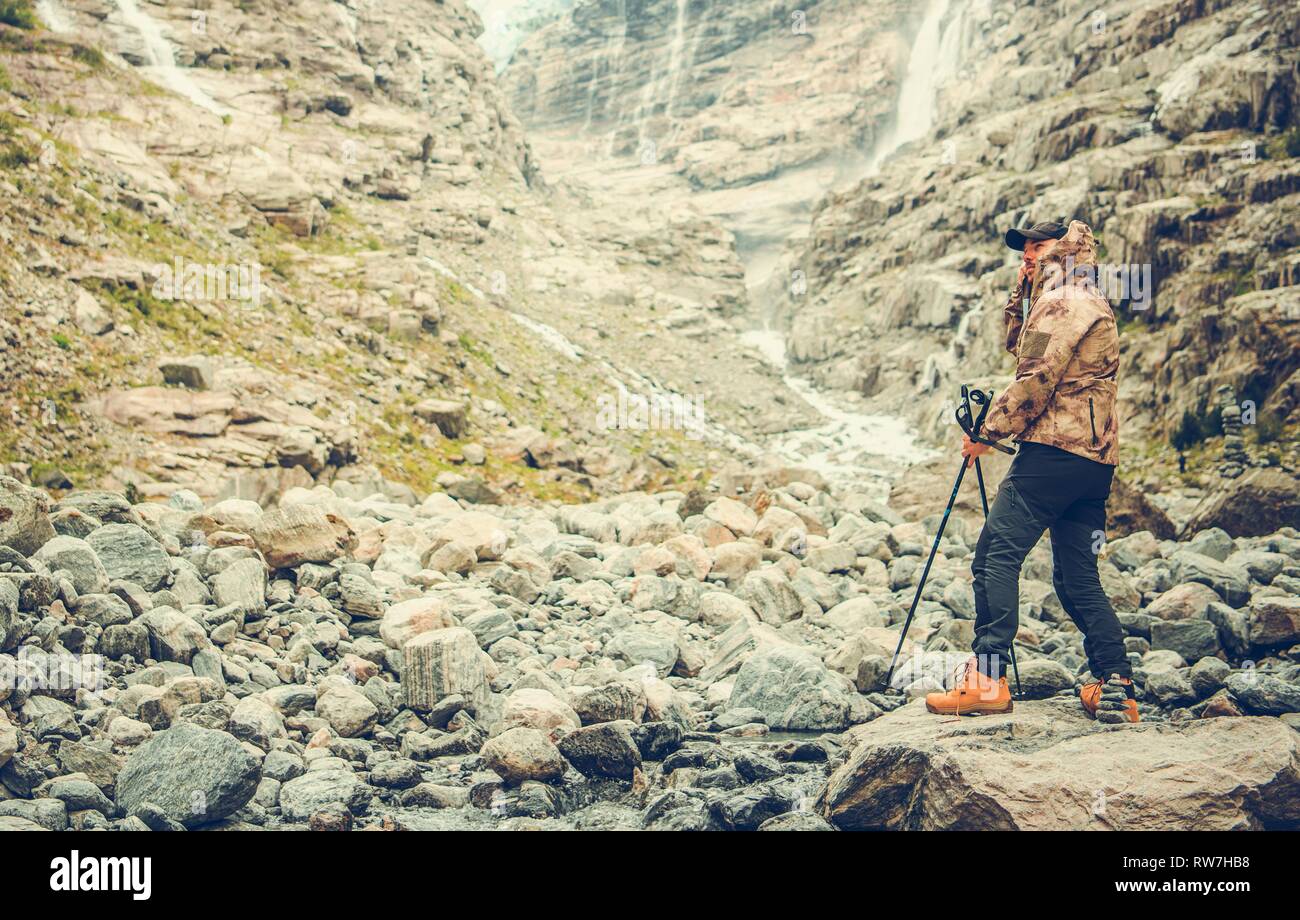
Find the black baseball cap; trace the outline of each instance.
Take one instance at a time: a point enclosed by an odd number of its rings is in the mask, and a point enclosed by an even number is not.
[[[1011,228],[1007,231],[1004,238],[1007,246],[1012,249],[1023,252],[1026,241],[1041,241],[1051,239],[1060,240],[1066,235],[1068,228],[1062,223],[1049,221],[1035,224],[1026,229]]]

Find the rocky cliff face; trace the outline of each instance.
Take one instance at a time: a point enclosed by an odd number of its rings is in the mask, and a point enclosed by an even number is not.
[[[921,11],[911,2],[864,4],[826,0],[795,7],[766,0],[581,0],[568,15],[539,29],[521,44],[503,75],[503,86],[537,146],[548,172],[598,183],[627,163],[642,167],[637,179],[621,175],[615,184],[635,198],[650,190],[659,201],[684,201],[720,219],[736,233],[741,256],[752,265],[751,280],[763,276],[775,248],[805,226],[813,204],[831,187],[850,182],[866,171],[870,151],[893,117],[897,86]],[[644,184],[659,163],[671,177],[651,186]]]
[[[1102,242],[1102,259],[1145,288],[1112,286],[1123,346],[1121,397],[1128,465],[1142,456],[1146,438],[1162,442],[1184,414],[1217,409],[1216,387],[1227,384],[1265,410],[1297,422],[1297,370],[1300,366],[1300,288],[1296,287],[1297,240],[1292,215],[1300,201],[1300,162],[1294,126],[1298,104],[1296,4],[1174,2],[1030,5],[994,2],[951,4],[963,18],[956,76],[941,87],[934,131],[889,159],[879,175],[820,204],[806,243],[791,248],[783,274],[803,282],[771,288],[789,332],[791,355],[825,383],[868,393],[940,430],[958,382],[1005,384],[1011,363],[1001,350],[1001,310],[1014,279],[1016,259],[999,241],[1005,228],[1028,221],[1076,217],[1089,221]]]
[[[743,301],[742,273],[726,230],[694,215],[675,215],[662,235],[545,190],[524,135],[478,45],[481,22],[461,1],[354,5],[326,0],[185,5],[118,0],[53,0],[16,25],[3,25],[3,198],[5,363],[0,378],[16,422],[4,432],[1,458],[54,487],[104,478],[162,494],[184,484],[208,493],[273,496],[286,485],[378,475],[427,487],[440,476],[477,496],[565,494],[683,475],[719,446],[734,453],[738,438],[785,416],[779,380],[750,354],[714,356],[706,335],[719,312]],[[611,423],[599,413],[625,389],[633,399],[668,399],[673,418],[661,426]]]

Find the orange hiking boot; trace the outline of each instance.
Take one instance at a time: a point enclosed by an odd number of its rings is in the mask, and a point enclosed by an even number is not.
[[[1109,681],[1095,680],[1084,684],[1080,691],[1081,703],[1090,716],[1101,722],[1115,724],[1125,722],[1136,723],[1140,721],[1137,701],[1132,696],[1132,680],[1113,676]]]
[[[950,715],[967,715],[1005,713],[1013,711],[1013,703],[1005,676],[995,681],[978,670],[976,658],[972,657],[959,668],[951,690],[926,694],[926,708],[932,713]]]

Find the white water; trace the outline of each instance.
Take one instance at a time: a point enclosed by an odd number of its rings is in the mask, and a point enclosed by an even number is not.
[[[854,412],[841,407],[843,396],[823,393],[806,380],[789,374],[783,335],[769,328],[744,333],[743,338],[783,372],[785,382],[828,420],[818,428],[789,434],[774,447],[790,461],[814,467],[831,482],[860,480],[886,481],[903,467],[932,456],[934,452],[919,445],[912,429],[902,418]],[[901,86],[894,127],[874,148],[867,164],[867,176],[877,173],[884,160],[904,145],[927,135],[933,126],[939,87],[958,71],[965,8],[959,8],[945,29],[941,27],[951,0],[931,0],[910,53],[907,70]],[[921,375],[920,390],[925,391],[939,375],[940,363],[958,359],[979,313],[978,306],[963,316],[947,356],[929,358]]]
[[[196,105],[219,115],[229,114],[229,110],[222,106],[198,86],[184,70],[176,65],[173,47],[164,35],[159,23],[141,9],[136,0],[115,0],[124,22],[140,36],[149,65],[141,69],[168,89],[188,99]]]
[[[933,456],[934,452],[918,443],[914,432],[906,421],[898,417],[860,412],[844,408],[844,394],[829,394],[818,389],[807,380],[789,373],[784,338],[777,332],[765,328],[744,333],[740,338],[782,371],[785,384],[800,395],[825,418],[824,422],[812,428],[788,432],[774,439],[768,446],[788,463],[816,470],[832,484],[858,489],[874,488],[877,492],[888,493],[888,483],[905,467]]]
[[[35,6],[38,16],[51,31],[58,33],[68,33],[73,31],[73,25],[67,12],[57,0],[38,0]]]
[[[937,103],[937,91],[941,82],[955,73],[963,16],[959,11],[941,37],[941,23],[949,8],[949,0],[931,0],[909,56],[908,68],[901,85],[895,122],[889,133],[878,143],[872,153],[868,174],[874,174],[886,158],[903,146],[928,134],[933,124]]]
[[[575,5],[576,0],[469,0],[469,6],[483,19],[484,31],[477,41],[493,62],[497,73],[502,73],[521,43],[542,23],[556,19]]]

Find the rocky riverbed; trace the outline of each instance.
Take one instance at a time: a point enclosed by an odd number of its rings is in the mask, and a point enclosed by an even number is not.
[[[1042,544],[1026,563],[1018,653],[1025,696],[1010,716],[954,721],[928,715],[917,696],[939,685],[968,647],[974,611],[967,564],[977,530],[958,517],[946,532],[893,688],[883,678],[936,519],[911,520],[860,493],[830,490],[815,472],[770,466],[703,492],[626,493],[587,504],[481,507],[441,492],[402,501],[359,484],[288,490],[273,509],[233,498],[207,505],[191,492],[135,505],[116,492],[70,492],[57,501],[12,479],[0,479],[0,820],[5,829],[303,829],[550,828],[751,829],[1184,827],[1296,828],[1300,821],[1300,537],[1293,526],[1248,539],[1207,527],[1176,543],[1139,530],[1104,547],[1102,580],[1120,612],[1136,671],[1144,723],[1104,727],[1085,718],[1075,695],[1086,674],[1080,639],[1050,587],[1050,552]]]

